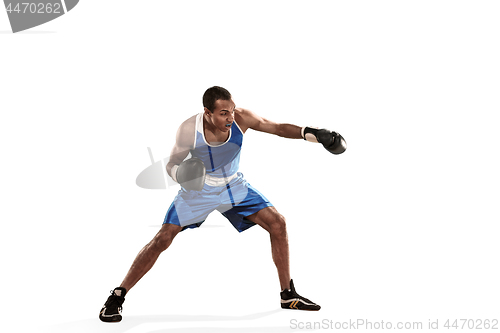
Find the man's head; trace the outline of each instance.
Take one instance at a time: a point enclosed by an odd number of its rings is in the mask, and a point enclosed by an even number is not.
[[[215,102],[218,100],[224,100],[228,101],[231,100],[231,95],[227,89],[218,86],[214,86],[206,90],[203,96],[203,106],[213,113],[214,111],[215,106]]]
[[[221,87],[215,86],[207,89],[203,97],[203,102],[206,119],[220,131],[225,132],[229,131],[234,120],[234,116],[235,104],[232,100],[231,95],[227,90]]]

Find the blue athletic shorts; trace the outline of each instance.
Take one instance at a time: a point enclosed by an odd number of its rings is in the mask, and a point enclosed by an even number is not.
[[[195,228],[200,226],[211,212],[217,210],[224,215],[240,233],[256,224],[244,218],[257,212],[263,208],[273,206],[266,197],[244,180],[243,173],[238,172],[236,177],[230,181],[227,185],[220,187],[216,187],[205,184],[201,191],[186,191],[183,187],[178,193],[171,205],[165,217],[163,224],[169,223],[181,226],[183,231],[187,228]]]

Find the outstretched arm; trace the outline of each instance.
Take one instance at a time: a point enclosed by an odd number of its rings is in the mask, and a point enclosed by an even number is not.
[[[295,139],[302,139],[303,137],[301,133],[301,127],[295,125],[283,123],[278,123],[271,121],[252,112],[248,110],[244,109],[240,109],[239,113],[243,119],[247,127],[255,130],[271,134],[277,135],[281,137]]]
[[[342,154],[346,149],[346,143],[343,137],[338,133],[324,129],[313,128],[309,127],[300,127],[292,124],[276,123],[257,115],[249,110],[239,109],[239,113],[248,128],[251,128],[255,130],[277,135],[282,137],[296,139],[304,139],[311,142],[321,143],[324,147],[327,150],[333,154]]]

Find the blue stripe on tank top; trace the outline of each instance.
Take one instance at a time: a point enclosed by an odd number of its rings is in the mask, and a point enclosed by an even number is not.
[[[210,158],[210,163],[211,161],[212,170],[210,171],[214,172],[215,170],[214,164],[212,156],[211,147],[208,145],[207,145]]]

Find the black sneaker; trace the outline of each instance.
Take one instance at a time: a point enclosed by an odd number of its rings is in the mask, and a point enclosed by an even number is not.
[[[121,312],[123,303],[125,299],[126,289],[121,287],[114,289],[111,293],[103,307],[99,315],[99,319],[104,322],[120,322],[122,319]]]
[[[284,309],[292,309],[303,310],[316,311],[320,310],[320,306],[305,298],[296,293],[293,283],[293,279],[290,282],[290,289],[285,289],[280,293],[281,297],[281,307]]]

